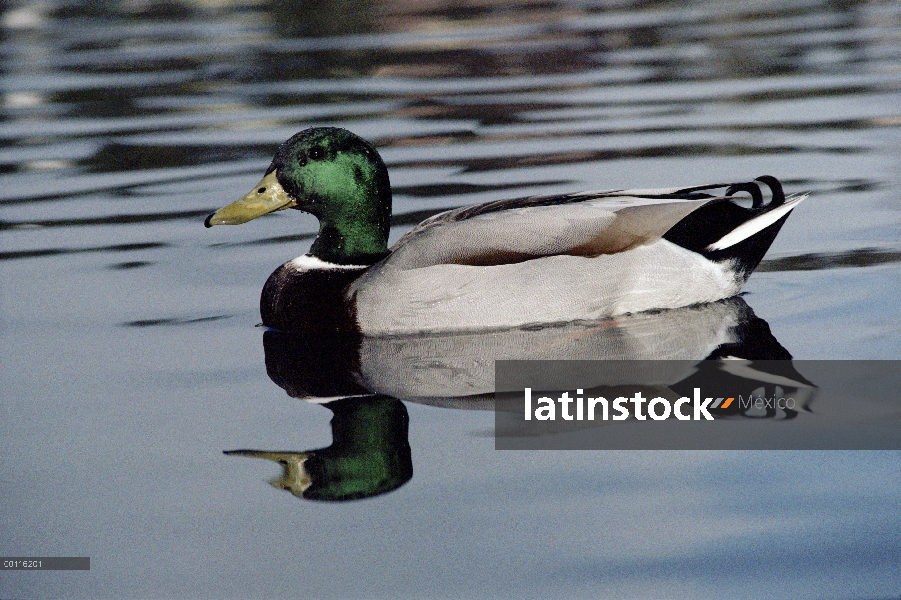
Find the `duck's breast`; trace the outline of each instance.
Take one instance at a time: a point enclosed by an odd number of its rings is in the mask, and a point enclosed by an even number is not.
[[[274,329],[314,334],[321,334],[355,330],[354,317],[344,299],[346,287],[366,270],[366,266],[349,266],[335,265],[304,255],[286,263],[272,273],[263,287],[260,302],[260,309],[263,325]]]

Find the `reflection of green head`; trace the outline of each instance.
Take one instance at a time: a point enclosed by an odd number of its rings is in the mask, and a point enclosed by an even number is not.
[[[365,498],[392,491],[407,482],[412,476],[412,461],[408,438],[408,417],[406,409],[399,400],[387,396],[376,395],[363,398],[345,398],[324,405],[335,413],[331,422],[333,439],[332,445],[326,448],[304,452],[274,452],[251,450],[226,451],[226,454],[250,456],[274,460],[284,467],[283,475],[270,482],[276,487],[290,491],[296,496],[308,499],[328,501],[342,501]]]

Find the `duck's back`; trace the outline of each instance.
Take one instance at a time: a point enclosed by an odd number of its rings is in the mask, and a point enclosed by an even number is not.
[[[361,331],[372,334],[498,328],[528,324],[590,320],[653,309],[672,308],[721,299],[737,293],[800,198],[786,204],[779,188],[773,190],[773,200],[766,206],[740,207],[729,198],[707,194],[714,187],[730,188],[729,184],[680,189],[606,192],[504,201],[459,209],[436,215],[413,229],[395,245],[390,256],[350,283],[345,294]]]

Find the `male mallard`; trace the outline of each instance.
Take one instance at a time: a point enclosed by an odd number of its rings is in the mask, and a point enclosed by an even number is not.
[[[784,196],[780,182],[769,175],[754,180],[771,188],[771,200],[765,204],[758,183],[719,184],[657,190],[620,190],[504,200],[448,211],[426,219],[388,249],[392,197],[387,169],[374,147],[351,132],[337,128],[311,128],[294,135],[279,147],[262,181],[248,195],[207,217],[204,225],[239,224],[273,211],[296,207],[319,218],[320,232],[308,253],[284,264],[270,276],[262,291],[261,310],[264,326],[313,334],[345,330],[376,334],[503,328],[527,324],[592,320],[653,309],[675,308],[735,296],[762,258],[789,214],[807,195]],[[737,190],[751,194],[753,206],[743,207],[731,197]],[[719,197],[707,192],[724,189]]]

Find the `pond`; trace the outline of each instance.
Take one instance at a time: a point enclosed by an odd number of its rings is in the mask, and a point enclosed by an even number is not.
[[[897,598],[901,590],[901,457],[897,451],[495,451],[493,412],[482,402],[434,399],[429,391],[462,379],[447,366],[466,359],[490,375],[494,358],[580,358],[541,345],[598,334],[578,330],[531,331],[521,337],[367,346],[367,381],[379,381],[381,395],[355,400],[363,390],[344,387],[322,347],[299,349],[258,326],[261,285],[278,265],[307,251],[319,228],[315,217],[296,211],[277,212],[239,227],[203,228],[205,215],[245,194],[261,178],[278,144],[309,125],[344,126],[375,144],[390,170],[394,196],[391,244],[423,219],[447,209],[505,198],[605,189],[670,187],[777,176],[788,191],[812,193],[793,213],[738,299],[683,313],[660,313],[606,325],[660,339],[664,326],[678,348],[710,347],[691,320],[755,324],[779,348],[797,359],[896,360],[901,351],[901,4],[887,0],[690,1],[682,3],[575,0],[534,2],[365,0],[113,2],[44,1],[0,4],[0,257],[3,360],[0,411],[0,556],[91,557],[90,571],[3,572],[2,598],[510,598]],[[400,435],[383,441],[392,476],[351,502],[307,495],[300,463],[348,435],[361,412]],[[304,400],[318,383],[345,399]]]

